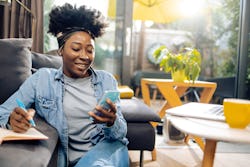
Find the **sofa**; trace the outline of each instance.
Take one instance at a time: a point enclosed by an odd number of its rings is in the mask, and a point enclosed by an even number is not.
[[[7,39],[0,39],[0,94],[0,104],[2,104],[10,95],[14,93],[25,80],[28,77],[38,69],[42,67],[59,68],[62,64],[61,57],[57,56],[31,52],[30,50],[32,43],[32,39],[12,38]],[[48,124],[40,117],[36,115],[34,119],[37,125],[37,128],[50,138],[48,140],[26,141],[13,141],[3,142],[0,148],[0,158],[1,166],[9,167],[16,166],[14,167],[23,166],[49,166],[54,167],[57,163],[57,145],[59,141],[56,130]],[[129,141],[128,148],[130,150],[138,150],[141,152],[140,161],[140,166],[143,166],[143,151],[146,150],[150,151],[154,150],[155,140],[155,130],[150,122],[160,122],[159,116],[139,99],[133,97],[131,98],[121,99],[121,106],[124,117],[127,122],[128,130],[127,137]]]

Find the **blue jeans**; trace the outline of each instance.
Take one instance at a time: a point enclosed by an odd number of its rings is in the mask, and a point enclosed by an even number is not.
[[[129,167],[129,159],[127,146],[123,144],[119,141],[112,141],[104,140],[100,142],[84,155],[78,162],[75,166],[76,167],[124,167]]]

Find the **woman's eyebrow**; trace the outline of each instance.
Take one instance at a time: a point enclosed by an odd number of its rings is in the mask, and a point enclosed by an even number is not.
[[[89,47],[90,46],[94,48],[94,45],[90,43],[84,44],[83,44],[80,42],[74,42],[74,41],[70,44],[75,44],[84,46]]]
[[[70,44],[72,44],[83,45],[79,42],[74,42],[74,41]]]

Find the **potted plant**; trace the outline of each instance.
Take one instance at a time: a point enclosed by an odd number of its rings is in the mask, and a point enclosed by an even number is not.
[[[168,50],[166,46],[161,46],[155,50],[153,54],[156,59],[159,63],[160,67],[166,72],[171,72],[172,78],[175,81],[179,82],[183,82],[185,80],[192,81],[194,82],[198,78],[200,71],[201,67],[201,56],[200,52],[196,49],[190,48],[186,48],[182,51],[176,54],[172,53]]]

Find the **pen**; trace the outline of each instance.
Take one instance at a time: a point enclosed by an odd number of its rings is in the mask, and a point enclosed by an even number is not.
[[[17,99],[16,100],[16,101],[19,107],[23,109],[23,110],[27,112],[26,108],[25,107],[25,106],[21,100]],[[35,120],[31,119],[29,121],[32,126],[35,127],[36,126],[34,121]]]

